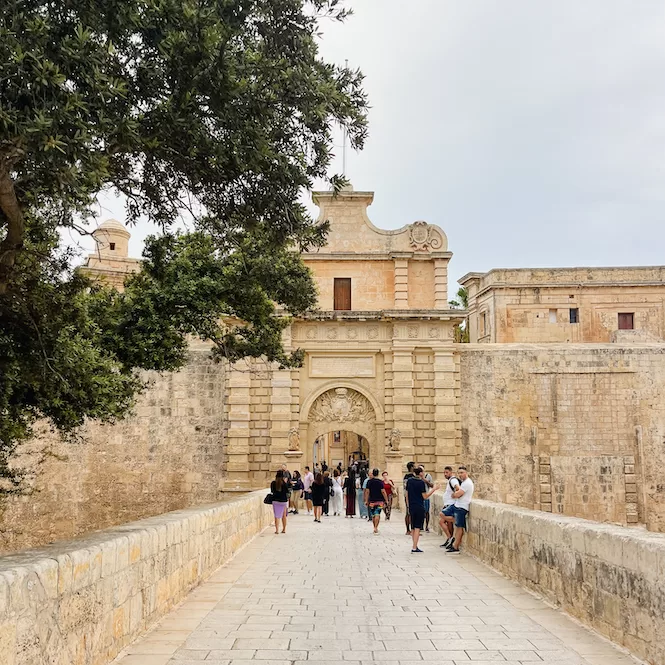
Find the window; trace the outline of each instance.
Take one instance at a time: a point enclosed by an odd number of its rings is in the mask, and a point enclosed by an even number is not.
[[[549,312],[549,323],[557,323],[557,310],[555,309],[550,309]]]
[[[116,250],[115,249],[116,244],[113,242],[111,242],[109,246],[110,246],[110,250],[112,251]]]
[[[634,330],[634,313],[618,313],[618,330]]]
[[[336,431],[335,433],[334,431],[334,441],[335,443],[339,443],[341,440],[341,433],[340,431]]]
[[[351,278],[334,278],[334,310],[351,310]]]
[[[481,337],[486,335],[487,333],[487,313],[483,311],[480,315],[480,335]]]
[[[569,311],[569,321],[571,324],[575,324],[579,323],[579,309],[577,308],[571,308]]]

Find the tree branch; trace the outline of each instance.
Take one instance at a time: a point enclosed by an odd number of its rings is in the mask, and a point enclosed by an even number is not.
[[[23,214],[17,199],[12,178],[6,168],[0,171],[0,208],[7,222],[7,234],[0,244],[0,295],[6,293],[18,252],[23,248],[25,225]]]

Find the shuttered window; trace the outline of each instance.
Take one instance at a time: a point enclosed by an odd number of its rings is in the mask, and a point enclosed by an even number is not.
[[[334,310],[351,310],[351,278],[334,278]]]
[[[619,330],[634,330],[634,313],[618,313],[618,326]]]

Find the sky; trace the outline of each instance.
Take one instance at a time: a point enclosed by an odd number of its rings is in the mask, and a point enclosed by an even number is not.
[[[457,287],[455,281],[465,273],[503,267],[548,267],[663,264],[665,239],[665,2],[654,0],[346,0],[355,12],[344,24],[324,22],[320,53],[325,59],[363,70],[370,102],[369,137],[362,153],[348,152],[346,173],[356,190],[374,190],[375,200],[368,212],[373,224],[390,230],[421,219],[440,226],[447,233],[453,257],[449,270],[451,298]],[[100,200],[101,216],[123,219],[122,202],[107,196]],[[152,230],[141,226],[132,230],[131,255],[140,256],[142,238]],[[331,174],[341,171],[341,136]]]

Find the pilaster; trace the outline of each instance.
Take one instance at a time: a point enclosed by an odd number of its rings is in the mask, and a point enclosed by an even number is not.
[[[229,371],[228,388],[228,427],[227,450],[228,457],[227,470],[227,476],[224,483],[224,491],[246,491],[250,489],[250,426],[251,412],[250,405],[251,373],[248,367],[244,371],[231,367]]]
[[[404,457],[413,458],[415,434],[414,425],[414,374],[413,351],[409,349],[394,349],[392,370],[393,378],[393,415],[394,427],[400,431],[401,437],[401,451]]]
[[[408,259],[395,258],[394,263],[394,282],[395,304],[396,309],[409,309],[408,298]]]
[[[447,271],[448,259],[434,259],[434,309],[449,309],[448,296]]]

